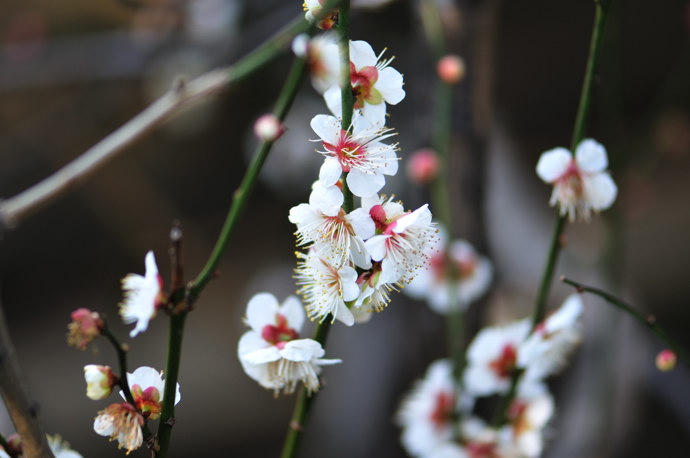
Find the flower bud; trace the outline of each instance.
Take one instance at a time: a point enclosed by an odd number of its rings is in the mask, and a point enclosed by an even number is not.
[[[12,456],[21,456],[23,453],[23,448],[21,436],[18,433],[14,433],[7,438],[8,450],[5,451]]]
[[[84,367],[84,374],[87,385],[87,389],[86,396],[93,400],[99,400],[104,399],[110,395],[113,387],[117,384],[118,378],[109,366],[93,365],[88,365]]]
[[[265,114],[258,118],[254,125],[254,133],[260,140],[274,142],[285,132],[284,126],[276,116],[272,114]]]
[[[104,327],[104,323],[99,314],[86,308],[79,308],[71,313],[72,322],[68,324],[68,328],[67,341],[68,345],[73,346],[79,349],[84,350],[91,341],[101,334]]]
[[[412,181],[418,184],[427,184],[437,176],[440,164],[439,163],[439,159],[435,151],[428,149],[422,149],[413,153],[410,159],[407,163],[407,173],[411,181]]]
[[[677,360],[676,354],[672,350],[666,349],[658,353],[656,360],[656,365],[657,369],[663,372],[669,371],[675,368]]]
[[[464,60],[460,57],[456,55],[446,55],[437,62],[437,72],[440,79],[448,84],[455,84],[461,81],[464,77],[466,73],[466,68]]]

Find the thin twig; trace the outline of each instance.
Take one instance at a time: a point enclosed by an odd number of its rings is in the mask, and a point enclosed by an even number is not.
[[[22,439],[23,456],[30,458],[41,458],[54,456],[48,445],[45,433],[38,420],[38,405],[29,395],[20,368],[1,306],[0,307],[0,391],[17,432]]]
[[[675,342],[661,327],[657,322],[655,316],[651,314],[646,314],[638,310],[634,307],[613,295],[600,289],[593,287],[584,285],[561,275],[560,279],[562,282],[575,287],[578,292],[586,292],[597,295],[607,302],[631,316],[648,328],[655,334],[686,364],[690,366],[690,356],[686,350]]]

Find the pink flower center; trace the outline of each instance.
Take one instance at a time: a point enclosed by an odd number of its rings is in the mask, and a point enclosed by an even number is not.
[[[284,347],[287,342],[299,338],[299,334],[293,329],[288,326],[286,317],[281,314],[276,314],[276,325],[267,325],[262,328],[262,337],[264,340],[281,349]]]
[[[515,368],[517,357],[516,347],[511,344],[506,344],[503,349],[499,357],[493,360],[489,363],[489,367],[495,372],[498,377],[503,378],[510,376]]]
[[[139,384],[134,384],[131,388],[131,392],[137,407],[146,418],[155,419],[159,417],[162,409],[161,399],[159,390],[154,387],[148,387],[144,390]]]
[[[466,449],[468,453],[470,458],[493,458],[497,456],[496,451],[496,444],[492,443],[482,442],[471,442],[466,445]]]
[[[582,173],[574,159],[573,159],[564,173],[556,180],[563,188],[567,189],[570,196],[581,197],[584,193],[582,178]]]
[[[350,74],[353,98],[355,103],[353,108],[358,109],[363,108],[365,101],[371,104],[380,104],[382,100],[380,92],[373,87],[378,79],[378,69],[374,66],[366,66],[357,71],[353,63],[350,61]]]
[[[440,429],[445,427],[453,416],[454,398],[453,393],[443,392],[439,392],[436,396],[434,409],[430,415],[430,419],[436,429]]]
[[[341,129],[340,135],[337,144],[334,145],[326,142],[323,143],[327,151],[337,158],[342,168],[342,172],[349,172],[352,167],[356,167],[364,163],[363,157],[366,150],[366,146],[355,141],[352,138],[346,131]]]

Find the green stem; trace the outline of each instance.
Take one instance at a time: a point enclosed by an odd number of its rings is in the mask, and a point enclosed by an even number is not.
[[[571,142],[571,152],[575,149],[584,136],[593,94],[593,85],[598,57],[600,52],[606,20],[608,4],[601,0],[597,0],[594,23],[582,89]],[[562,245],[561,241],[566,224],[567,216],[558,214],[552,234],[545,267],[535,302],[532,323],[533,330],[545,318],[547,301],[552,283],[555,269]],[[516,393],[518,384],[521,377],[521,371],[516,370],[513,375],[509,392],[503,399],[498,412],[494,419],[493,427],[498,427],[505,422],[505,413]]]
[[[175,421],[174,411],[176,390],[179,373],[179,369],[181,357],[182,341],[185,322],[188,311],[183,312],[172,316],[171,315],[167,351],[166,369],[164,374],[165,378],[165,383],[163,397],[163,406],[160,418],[158,433],[158,443],[159,449],[156,456],[161,458],[167,456],[172,431]]]
[[[248,201],[262,167],[274,142],[264,141],[258,147],[239,188],[235,191],[232,203],[224,224],[215,246],[205,266],[189,288],[189,296],[191,301],[195,300],[206,285],[213,277],[221,258]],[[294,62],[289,74],[277,101],[273,113],[279,120],[283,121],[289,110],[295,97],[305,69],[305,59],[297,58]]]
[[[686,364],[690,366],[690,355],[667,334],[656,321],[656,317],[650,314],[646,314],[640,311],[613,295],[595,287],[587,286],[565,277],[561,277],[561,281],[576,288],[579,293],[586,292],[597,295],[610,304],[628,314],[648,328],[655,334]]]

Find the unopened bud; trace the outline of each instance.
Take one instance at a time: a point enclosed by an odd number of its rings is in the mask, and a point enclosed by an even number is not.
[[[23,453],[23,449],[22,440],[20,434],[14,433],[7,438],[8,449],[7,452],[12,456],[21,456]]]
[[[677,357],[675,353],[671,350],[665,349],[658,353],[656,360],[656,365],[657,369],[664,372],[669,371],[675,368],[677,361]]]
[[[99,400],[104,399],[110,395],[113,387],[117,384],[118,378],[109,366],[95,365],[86,365],[84,368],[84,374],[87,385],[87,389],[86,396],[93,400]]]
[[[254,134],[260,139],[264,141],[275,142],[285,131],[284,126],[276,116],[272,114],[265,114],[258,118],[254,125]]]
[[[466,66],[464,60],[460,57],[456,55],[446,55],[437,62],[437,72],[440,79],[448,84],[455,84],[461,81],[465,77],[466,71]]]
[[[424,149],[414,152],[407,163],[406,171],[410,180],[418,184],[425,184],[431,181],[437,176],[439,168],[439,158],[435,151],[428,149]]]

